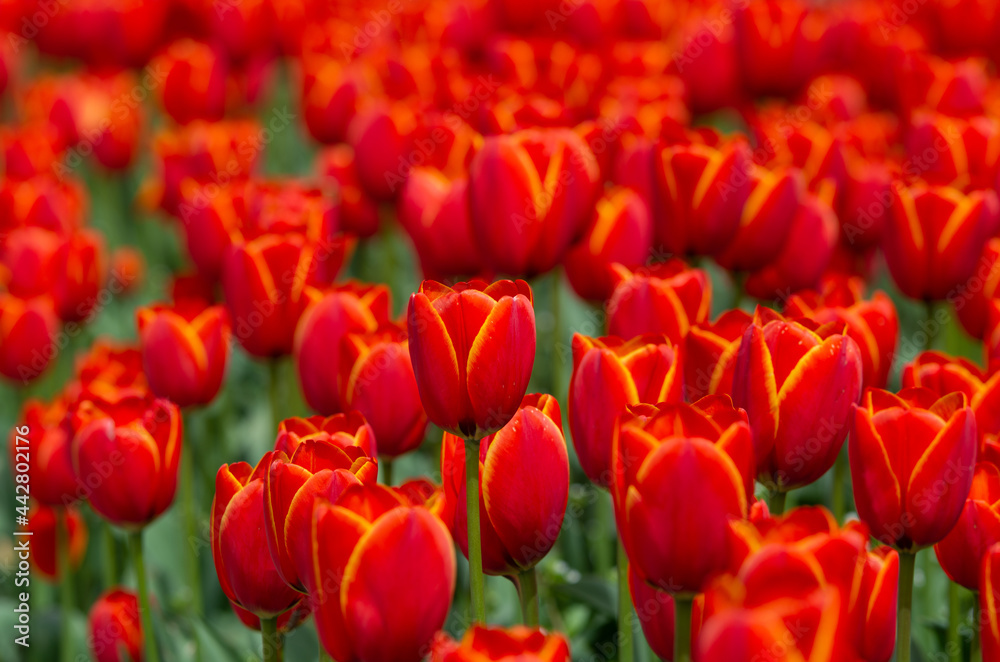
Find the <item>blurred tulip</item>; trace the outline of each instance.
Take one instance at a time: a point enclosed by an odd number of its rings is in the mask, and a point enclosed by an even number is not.
[[[222,384],[230,348],[230,330],[227,311],[221,306],[202,307],[182,304],[173,306],[161,305],[139,308],[137,316],[144,369],[152,391],[159,397],[168,399],[181,407],[208,404],[215,398]]]
[[[259,618],[275,617],[291,609],[300,598],[300,594],[284,582],[270,554],[266,533],[268,513],[265,498],[265,480],[274,453],[266,453],[255,468],[244,462],[221,466],[217,474],[210,532],[213,557],[219,581],[224,593],[229,600]]]
[[[939,399],[927,388],[908,388],[897,394],[870,388],[855,411],[850,444],[851,473],[859,516],[877,539],[902,551],[913,552],[941,541],[958,521],[972,485],[977,448],[975,419],[962,394],[952,394]]]
[[[619,264],[612,267],[617,282],[613,293],[607,304],[609,334],[629,338],[648,333],[663,333],[676,345],[682,341],[692,326],[705,321],[710,311],[711,301],[711,283],[706,273],[699,269],[690,269],[678,259],[630,271]]]
[[[28,463],[28,472],[32,497],[42,505],[50,507],[65,507],[80,498],[72,461],[71,446],[73,430],[64,399],[57,398],[48,404],[35,400],[29,400],[24,407],[20,419],[30,432],[20,436],[28,438],[30,447],[26,452],[18,453],[14,433],[11,437],[10,458],[12,467],[24,462]]]
[[[957,524],[934,548],[937,557],[942,567],[951,580],[973,591],[978,590],[979,569],[990,548],[1000,542],[1000,470],[991,462],[978,462],[976,466],[970,492]]]
[[[832,325],[812,329],[804,325],[758,309],[754,322],[744,333],[733,372],[733,400],[736,406],[746,409],[753,433],[759,479],[772,489],[784,492],[814,482],[833,466],[849,429],[851,408],[858,401],[862,386],[862,358],[857,345],[850,337],[836,333]]]
[[[378,82],[371,80],[371,74],[365,70],[365,65],[359,62],[346,66],[339,57],[307,55],[303,60],[302,108],[306,126],[313,137],[321,143],[332,144],[346,140],[349,123],[357,112],[360,102]]]
[[[731,394],[733,385],[733,370],[744,332],[754,319],[746,312],[737,309],[724,312],[715,322],[704,321],[689,328],[684,344],[684,378],[685,392],[688,400],[695,401],[709,394]]]
[[[113,251],[110,260],[111,267],[110,272],[114,283],[120,288],[123,295],[132,295],[142,290],[145,281],[147,268],[145,258],[142,252],[129,246],[124,246]]]
[[[611,482],[611,445],[617,419],[629,405],[644,403],[679,402],[683,399],[682,368],[679,351],[666,336],[649,334],[624,341],[619,337],[591,338],[575,333],[572,343],[574,365],[569,390],[568,413],[571,436],[582,468],[589,479],[599,486],[608,487]]]
[[[997,374],[1000,370],[1000,298],[991,300],[987,320],[987,324],[984,334],[984,341],[985,359],[989,374]]]
[[[469,167],[469,194],[473,235],[488,265],[500,272],[518,275],[534,275],[547,272],[559,263],[574,240],[582,234],[600,193],[597,161],[587,145],[571,129],[524,130],[515,134],[488,137]]]
[[[569,460],[562,432],[559,406],[555,398],[546,394],[528,394],[514,416],[500,431],[482,439],[479,445],[480,465],[480,516],[484,572],[496,575],[516,575],[531,569],[550,551],[560,532],[568,499],[569,481]],[[465,464],[467,448],[462,438],[446,433],[442,443],[441,468],[446,498],[454,505],[454,521],[447,522],[460,549],[468,556],[467,502]]]
[[[75,508],[66,507],[62,514],[57,514],[57,508],[38,504],[29,512],[27,531],[31,532],[31,559],[34,568],[50,581],[59,581],[59,568],[57,560],[57,544],[58,539],[57,528],[60,524],[60,519],[65,518],[68,535],[68,568],[73,572],[80,566],[87,548],[88,532],[84,519]]]
[[[355,153],[355,169],[361,185],[369,195],[378,200],[392,200],[398,195],[414,163],[415,155],[421,153],[414,148],[413,138],[419,122],[412,108],[403,103],[385,104],[378,103],[372,107],[360,109],[348,126],[347,141]]]
[[[878,291],[867,301],[863,296],[864,282],[860,278],[844,279],[834,277],[823,281],[817,290],[794,293],[786,302],[784,312],[789,317],[806,317],[821,325],[834,323],[845,327],[845,335],[856,342],[862,359],[864,387],[885,388],[896,350],[899,322],[895,307],[891,299],[884,292]]]
[[[747,517],[748,508],[747,494],[752,492],[753,445],[745,413],[732,408],[727,399],[698,402],[701,407],[688,405],[636,406],[623,418],[612,452],[613,487],[612,492],[622,542],[631,566],[642,580],[673,594],[702,592],[710,579],[732,566],[734,548],[730,522]]]
[[[127,589],[115,587],[104,592],[91,607],[88,618],[88,642],[91,654],[97,662],[123,662],[144,660],[143,649],[144,640],[140,614],[139,600],[135,594]]]
[[[404,186],[398,202],[398,214],[400,222],[413,242],[425,278],[446,280],[456,276],[465,276],[480,273],[483,269],[483,259],[473,238],[468,197],[468,181],[464,178],[450,180],[440,171],[429,168],[415,168]]]
[[[531,290],[527,283],[520,281],[498,281],[490,285],[475,280],[449,287],[433,281],[423,281],[419,292],[411,296],[407,316],[410,354],[423,406],[430,420],[446,431],[465,437],[478,439],[503,427],[515,414],[527,388],[535,356],[535,324]]]
[[[72,406],[78,406],[86,399],[113,400],[119,398],[125,391],[129,394],[145,394],[148,390],[148,384],[142,366],[141,351],[136,347],[115,344],[99,338],[92,346],[87,354],[77,357],[75,369],[75,381],[68,384],[64,391],[68,402]]]
[[[340,379],[343,406],[347,410],[356,410],[361,412],[374,430],[380,457],[394,458],[417,448],[423,441],[428,422],[421,400],[412,364],[405,329],[390,324],[370,333],[348,333],[341,342]]]
[[[178,466],[183,436],[181,416],[177,406],[168,401],[124,390],[105,398],[96,396],[81,403],[74,415],[75,438],[72,443],[72,456],[78,484],[86,487],[89,503],[97,513],[113,524],[131,529],[141,529],[164,512],[172,504],[177,485]]]
[[[24,386],[41,375],[58,352],[56,337],[59,330],[59,323],[50,301],[44,298],[22,299],[0,290],[0,374]]]
[[[334,501],[344,489],[353,484],[376,482],[378,468],[375,459],[375,439],[370,427],[358,413],[340,414],[324,420],[320,417],[309,419],[289,419],[280,423],[276,449],[267,460],[268,468],[264,476],[264,500],[267,546],[278,573],[289,586],[303,592],[309,587],[312,571],[311,549],[307,533],[313,505],[317,498],[324,497]],[[290,434],[295,435],[295,447],[291,449]]]
[[[822,37],[828,33],[824,28],[825,19],[819,9],[795,0],[767,0],[763,2],[742,5],[733,13],[742,83],[747,91],[755,95],[790,95],[800,90],[821,67]]]
[[[983,660],[995,660],[1000,653],[1000,544],[993,546],[983,558],[978,587],[978,596],[981,612],[981,624],[982,650]]]
[[[614,291],[615,279],[611,264],[618,263],[630,269],[641,267],[651,257],[652,243],[652,223],[649,210],[641,197],[630,189],[622,187],[614,187],[603,194],[597,203],[591,223],[580,241],[571,248],[565,257],[564,264],[569,282],[578,295],[585,299],[600,301],[607,300]]]
[[[475,624],[465,632],[460,641],[454,641],[442,632],[433,641],[430,657],[431,662],[468,662],[488,660],[502,662],[512,662],[516,660],[523,662],[569,662],[570,656],[569,646],[563,635],[557,632],[548,633],[541,629],[516,626],[506,629]]]
[[[991,238],[983,249],[973,274],[967,283],[950,297],[962,326],[973,338],[986,339],[991,305],[991,301],[1000,298],[1000,238]]]
[[[345,231],[363,237],[370,237],[377,232],[379,225],[379,211],[376,202],[368,196],[359,182],[355,164],[355,157],[352,147],[340,144],[325,149],[318,155],[316,169],[320,175],[336,181],[340,198],[338,213],[339,226]]]
[[[210,45],[189,39],[181,39],[170,44],[150,65],[164,72],[164,79],[159,91],[160,99],[164,109],[176,123],[185,124],[197,119],[216,121],[222,119],[225,113],[227,66],[226,59]]]
[[[996,233],[1000,219],[1000,205],[993,191],[976,191],[966,195],[953,188],[916,186],[911,188],[893,187],[891,227],[887,231],[882,246],[889,269],[897,285],[904,294],[915,299],[936,300],[949,299],[973,277],[986,240]]]
[[[390,310],[390,294],[387,286],[351,283],[329,291],[316,301],[303,315],[295,334],[294,356],[300,382],[306,401],[314,411],[326,415],[337,413],[345,407],[340,393],[345,387],[342,365],[341,341],[350,334],[372,332],[388,321]]]
[[[382,485],[349,487],[334,504],[320,500],[313,508],[311,534],[315,592],[312,596],[316,624],[321,644],[334,659],[342,660],[418,662],[426,653],[435,633],[443,626],[449,610],[455,585],[456,563],[451,539],[446,528],[439,519],[424,508],[407,506],[399,496]]]

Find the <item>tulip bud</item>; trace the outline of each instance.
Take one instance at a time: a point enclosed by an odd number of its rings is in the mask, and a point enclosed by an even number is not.
[[[490,285],[477,281],[456,284],[453,288],[431,281],[424,281],[419,292],[411,296],[407,316],[410,355],[422,402],[430,420],[446,431],[466,437],[480,438],[503,427],[513,416],[521,402],[531,375],[535,352],[535,320],[530,287],[523,281],[498,281]]]
[[[202,307],[183,303],[172,307],[160,305],[138,309],[137,316],[144,369],[152,391],[156,396],[168,399],[181,407],[208,404],[215,398],[222,384],[229,352],[230,329],[226,310],[221,306]]]
[[[903,551],[914,551],[940,542],[956,524],[962,512],[972,484],[977,448],[975,417],[963,394],[955,393],[936,400],[934,393],[924,388],[908,388],[895,395],[885,391],[871,389],[867,391],[860,405],[855,407],[849,445],[852,480],[859,516],[876,538]]]
[[[165,511],[172,504],[177,484],[178,464],[182,447],[182,420],[177,406],[168,401],[129,391],[119,391],[106,398],[97,396],[80,404],[74,415],[74,426],[77,431],[72,444],[72,454],[78,485],[85,486],[90,504],[97,513],[112,523],[126,528],[141,529]]]
[[[138,597],[128,589],[112,588],[103,593],[91,607],[88,618],[89,633],[88,642],[91,654],[97,662],[123,662],[127,660],[143,660],[143,636]]]

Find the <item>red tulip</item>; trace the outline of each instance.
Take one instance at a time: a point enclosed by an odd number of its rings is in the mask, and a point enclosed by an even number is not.
[[[529,130],[487,138],[469,166],[469,194],[473,234],[488,265],[500,272],[518,275],[533,275],[547,272],[559,263],[573,241],[583,232],[600,192],[598,164],[586,143],[570,129]]]
[[[378,86],[365,62],[359,59],[345,65],[341,58],[311,53],[304,49],[303,59],[302,107],[306,126],[313,137],[325,145],[345,141],[350,121],[357,112],[359,104],[372,86]]]
[[[153,394],[170,400],[181,407],[208,404],[215,398],[222,384],[230,347],[230,330],[227,311],[221,306],[202,307],[196,304],[182,302],[176,306],[159,305],[138,309],[137,316],[144,369]]]
[[[137,348],[125,345],[117,345],[102,339],[97,339],[87,354],[77,358],[75,370],[75,380],[65,387],[66,402],[73,408],[88,399],[114,400],[126,393],[130,395],[140,394],[145,395],[149,389],[142,366],[141,351]]]
[[[305,621],[311,613],[308,599],[303,598],[292,608],[281,614],[277,619],[276,625],[278,632],[285,634],[289,633]],[[259,617],[230,601],[230,607],[245,627],[258,632],[262,629]]]
[[[747,174],[751,166],[749,149],[744,141],[738,140],[716,147],[697,143],[666,146],[654,161],[657,202],[657,223],[656,244],[676,256],[695,255],[715,255],[727,247],[739,229],[741,214],[751,189],[750,179]]]
[[[393,458],[417,448],[423,440],[429,419],[423,408],[411,360],[405,329],[389,324],[376,332],[346,335],[341,343],[340,380],[343,408],[361,412],[374,430],[380,456]]]
[[[829,33],[823,27],[829,19],[818,9],[794,0],[768,0],[764,2],[741,5],[735,12],[734,21],[742,82],[746,90],[752,94],[781,96],[795,93],[805,85],[821,65],[822,38]]]
[[[55,507],[36,505],[29,514],[27,531],[31,532],[31,560],[35,569],[52,582],[60,580],[57,558],[57,545],[58,537],[57,528],[60,516]],[[69,568],[72,572],[80,566],[87,548],[88,531],[84,519],[75,508],[65,507],[61,515],[68,531]]]
[[[479,445],[480,463],[480,530],[482,543],[484,572],[497,575],[514,575],[533,568],[548,552],[555,543],[561,529],[568,497],[569,481],[569,461],[561,427],[561,417],[557,401],[550,395],[528,394],[516,414],[501,430],[481,440]],[[444,493],[454,508],[452,521],[448,523],[461,550],[468,556],[468,542],[465,459],[466,445],[463,439],[446,433],[442,442],[441,471],[445,478]]]
[[[177,485],[178,462],[182,451],[182,420],[177,406],[166,400],[123,390],[107,398],[94,395],[80,404],[74,415],[75,438],[72,443],[72,455],[78,484],[86,487],[88,500],[95,511],[113,524],[132,529],[142,528],[163,513],[172,504]]]
[[[930,390],[922,388],[908,388],[896,395],[876,389],[868,389],[860,406],[856,406],[849,446],[852,479],[859,516],[876,538],[903,551],[914,551],[940,542],[959,520],[972,484],[977,447],[975,419],[962,394],[952,394],[937,400]]]
[[[379,100],[370,107],[360,109],[350,122],[347,133],[347,141],[354,150],[355,158],[355,167],[359,181],[366,192],[376,200],[392,200],[399,194],[412,166],[415,151],[419,153],[413,142],[418,125],[418,120],[411,106],[400,102],[388,105]]]
[[[435,639],[432,646],[430,658],[431,662],[483,662],[487,661],[508,662],[570,662],[570,648],[564,636],[559,633],[547,633],[542,629],[517,626],[508,629],[496,628],[475,624],[465,632],[461,641],[454,641],[441,632]]]
[[[80,497],[72,462],[71,446],[73,431],[65,400],[57,399],[47,404],[31,399],[25,406],[21,416],[22,423],[30,429],[28,435],[21,435],[29,440],[28,449],[17,443],[12,432],[10,448],[11,467],[27,462],[31,496],[43,505],[53,507],[68,506]]]
[[[960,322],[965,330],[975,338],[986,338],[989,327],[989,318],[992,300],[1000,298],[1000,290],[1000,238],[992,238],[987,242],[976,265],[975,270],[965,287],[957,291],[951,299]]]
[[[317,158],[316,170],[323,176],[336,182],[341,197],[338,212],[338,221],[340,228],[347,232],[363,237],[369,237],[377,232],[379,225],[379,212],[376,202],[366,194],[359,181],[356,169],[354,152],[349,145],[339,144],[330,147],[321,152]]]
[[[738,309],[725,312],[714,322],[705,321],[690,328],[684,343],[684,386],[688,400],[695,401],[709,394],[731,394],[733,383],[733,371],[743,334],[754,319],[747,313]]]
[[[672,660],[674,651],[675,615],[675,605],[673,597],[667,592],[654,587],[642,580],[630,565],[629,572],[629,582],[630,594],[636,615],[648,644],[656,655],[665,660]],[[700,594],[693,601],[691,641],[696,643],[700,631],[704,601]]]
[[[374,438],[370,427],[358,413],[348,415],[340,414],[324,420],[320,417],[309,419],[289,419],[280,423],[276,449],[268,460],[269,467],[264,475],[264,491],[265,525],[268,549],[278,573],[288,586],[304,592],[312,572],[311,549],[307,533],[313,504],[320,496],[335,501],[339,494],[350,485],[375,482],[378,470],[375,459]]]
[[[158,92],[164,109],[174,121],[182,125],[198,119],[213,121],[221,120],[225,112],[227,73],[227,64],[225,58],[209,45],[189,39],[181,39],[170,44],[149,66],[163,72],[164,80]]]
[[[614,292],[607,304],[609,334],[628,338],[647,333],[663,333],[675,344],[681,342],[691,327],[707,320],[711,305],[711,284],[706,272],[699,269],[689,269],[679,259],[661,263],[631,271],[619,265],[613,266],[617,280]]]
[[[140,662],[144,659],[143,636],[138,597],[129,590],[115,587],[105,591],[95,602],[90,610],[88,620],[88,642],[91,654],[97,662]]]
[[[523,281],[498,281],[490,285],[477,281],[457,284],[452,288],[433,281],[423,281],[419,292],[411,296],[407,316],[410,354],[423,406],[430,420],[446,431],[466,437],[480,438],[503,427],[515,413],[526,391],[535,356],[535,320],[530,287]]]
[[[994,660],[1000,653],[1000,545],[994,545],[985,556],[982,562],[978,587],[981,615],[981,624],[982,652],[984,660]]]
[[[813,330],[801,323],[767,315],[759,308],[754,322],[744,333],[734,369],[733,400],[736,406],[746,409],[753,432],[758,461],[757,469],[759,478],[774,489],[785,491],[814,482],[833,466],[848,431],[851,408],[860,398],[862,378],[862,360],[857,344],[847,336],[831,332],[830,326]]]
[[[1000,372],[1000,298],[991,301],[989,310],[987,326],[984,332],[984,344],[985,358],[989,373],[994,374]]]
[[[46,174],[37,176],[21,181],[8,177],[0,178],[0,231],[10,232],[19,227],[34,227],[54,231],[61,236],[83,227],[83,217],[87,202],[86,189],[78,182],[69,179],[59,180]]]
[[[911,188],[893,187],[891,231],[886,232],[883,249],[890,272],[901,291],[911,298],[937,300],[953,297],[960,287],[969,285],[969,279],[974,276],[978,260],[986,240],[996,232],[1000,218],[1000,205],[993,191],[975,191],[966,195],[953,188],[916,186]]]
[[[919,386],[929,388],[939,398],[953,392],[959,392],[966,396],[968,403],[975,415],[977,432],[981,439],[987,436],[1000,434],[1000,376],[996,373],[990,375],[968,360],[959,357],[953,358],[939,352],[929,351],[920,354],[909,364],[904,367],[902,378],[903,387]]]
[[[663,335],[644,335],[625,342],[618,337],[594,338],[574,334],[572,345],[574,367],[569,389],[569,422],[572,439],[582,468],[589,479],[599,486],[606,487],[611,483],[611,445],[617,419],[629,405],[641,403],[679,402],[683,399],[682,368],[678,349]]]
[[[337,413],[345,407],[340,392],[344,386],[341,382],[341,342],[348,334],[372,332],[388,321],[390,310],[390,296],[388,288],[383,285],[368,286],[352,283],[329,291],[316,301],[302,317],[295,334],[295,360],[300,382],[306,401],[313,410],[325,415]]]
[[[217,474],[215,494],[212,505],[211,536],[212,553],[219,581],[225,595],[232,602],[260,618],[269,618],[277,616],[292,608],[302,596],[286,584],[272,559],[266,535],[268,513],[265,500],[265,479],[274,453],[266,453],[255,468],[244,462],[221,466]]]
[[[50,294],[54,287],[58,266],[55,255],[59,252],[64,237],[55,231],[34,227],[24,227],[16,229],[0,243],[0,258],[9,272],[5,277],[6,290],[17,297],[28,298]]]
[[[322,646],[336,660],[418,662],[426,653],[434,635],[443,626],[449,610],[455,585],[456,563],[451,539],[445,526],[425,508],[408,506],[401,496],[382,485],[349,487],[334,504],[321,500],[314,505],[312,521],[313,595],[314,615]]]
[[[856,342],[862,359],[864,387],[885,387],[896,350],[899,323],[895,307],[891,299],[883,292],[876,292],[869,301],[863,298],[863,281],[859,278],[846,279],[832,278],[824,281],[816,291],[797,292],[785,302],[785,314],[790,317],[806,317],[822,325],[834,323],[846,329],[845,335]]]
[[[642,580],[674,594],[702,592],[710,579],[731,567],[735,548],[730,523],[747,516],[753,461],[753,446],[745,416],[723,400],[700,401],[701,409],[687,405],[637,406],[623,419],[613,447],[613,496],[621,540],[631,565]]]
[[[1000,542],[1000,470],[992,462],[978,462],[976,466],[970,492],[957,524],[934,548],[939,562],[951,580],[973,591],[978,589],[979,569],[990,548]]]

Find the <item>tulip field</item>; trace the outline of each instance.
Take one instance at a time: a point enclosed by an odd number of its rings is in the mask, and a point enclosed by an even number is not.
[[[0,439],[0,662],[1000,662],[1000,0],[0,0]]]

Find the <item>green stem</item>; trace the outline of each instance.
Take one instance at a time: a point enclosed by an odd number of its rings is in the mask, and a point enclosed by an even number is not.
[[[483,574],[480,523],[479,443],[473,438],[467,438],[465,446],[468,547],[468,555],[470,570],[472,621],[485,623],[485,579]]]
[[[911,656],[911,631],[913,584],[916,556],[916,552],[899,552],[899,559],[900,566],[899,573],[898,609],[896,646],[897,652],[896,662],[910,662]]]
[[[925,313],[927,322],[931,322],[936,320],[936,302],[932,300],[925,300]],[[931,333],[925,332],[926,337],[924,350],[929,352],[932,348],[934,343],[934,339]],[[934,325],[928,323],[927,328],[934,328]]]
[[[539,606],[537,576],[535,568],[531,568],[519,574],[517,585],[521,606],[523,623],[527,626],[536,628],[539,624]]]
[[[693,595],[687,594],[678,594],[674,596],[675,616],[674,649],[674,662],[691,662],[691,623],[692,619]]]
[[[269,396],[272,418],[272,435],[277,433],[278,427],[282,419],[282,408],[283,404],[281,396],[281,369],[280,358],[272,358],[269,362]]]
[[[849,469],[845,443],[845,446],[838,455],[834,466],[833,479],[832,502],[833,512],[837,522],[842,525],[846,514],[847,502],[846,485],[849,479]]]
[[[129,532],[129,543],[134,570],[137,577],[139,600],[145,655],[145,662],[159,662],[159,657],[152,617],[143,552],[142,530]]]
[[[633,607],[630,595],[629,578],[629,562],[623,546],[619,538],[617,554],[618,594],[618,616],[619,662],[634,662],[633,637]]]
[[[187,437],[181,451],[180,468],[184,533],[186,542],[185,549],[185,561],[190,587],[191,606],[195,616],[200,617],[203,613],[203,603],[200,571],[196,548],[198,541],[197,533],[198,529],[198,516],[195,495],[195,479],[192,458],[193,450],[192,438],[192,428],[189,423],[191,416],[185,416],[185,430]]]
[[[56,551],[61,613],[60,623],[61,627],[61,640],[60,650],[62,662],[71,662],[74,658],[73,651],[70,645],[72,638],[70,617],[74,610],[74,604],[75,600],[70,555],[70,537],[66,510],[62,508],[56,508],[56,532],[57,540]]]
[[[329,656],[323,648],[321,643],[320,647],[319,658],[319,662],[333,662],[332,657]]]
[[[784,514],[786,505],[787,496],[787,492],[778,490],[774,492],[771,497],[770,510],[772,515],[776,516],[780,516]]]
[[[283,636],[277,628],[277,617],[267,618],[260,618],[263,659],[265,662],[282,662],[283,656]]]
[[[393,459],[387,458],[381,461],[384,470],[383,475],[383,482],[386,486],[390,486],[393,484],[394,470],[394,464]]]
[[[973,636],[971,646],[971,662],[982,662],[981,637],[981,629],[983,627],[979,592],[974,592],[973,613],[974,613]]]
[[[117,547],[113,529],[111,525],[102,521],[101,527],[103,531],[104,550],[103,557],[103,564],[104,582],[105,588],[110,588],[118,583],[119,570],[117,564]]]
[[[961,599],[960,588],[957,583],[949,581],[948,595],[949,601],[949,614],[947,636],[947,645],[948,657],[951,662],[961,662],[961,637],[959,633],[961,617]]]

